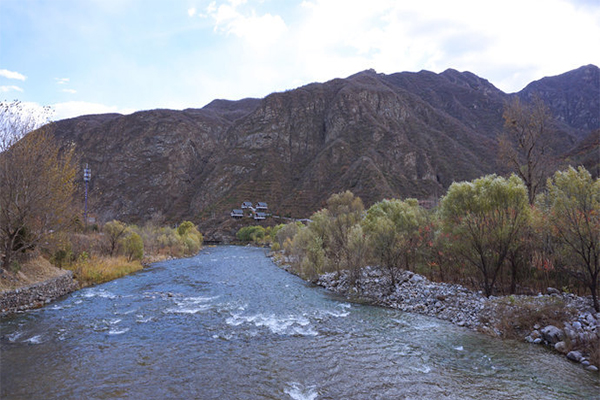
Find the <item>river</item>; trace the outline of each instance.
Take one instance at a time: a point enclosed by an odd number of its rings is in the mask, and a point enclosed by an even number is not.
[[[46,307],[0,321],[1,399],[398,399],[597,399],[600,389],[598,376],[539,346],[495,339],[432,318],[348,302],[279,269],[266,256],[261,248],[225,246],[205,249],[196,257],[159,263],[130,276],[76,292]]]

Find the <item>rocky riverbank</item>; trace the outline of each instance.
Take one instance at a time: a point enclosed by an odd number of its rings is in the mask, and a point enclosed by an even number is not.
[[[0,317],[2,317],[17,312],[40,307],[45,305],[58,298],[74,291],[78,289],[79,285],[73,278],[73,271],[64,271],[61,275],[27,286],[15,289],[4,291],[0,293]]]
[[[482,332],[495,337],[514,338],[549,347],[565,355],[569,359],[580,364],[587,370],[597,372],[600,356],[600,313],[596,313],[593,308],[591,298],[580,297],[549,288],[548,294],[535,296],[503,296],[487,298],[479,292],[475,292],[460,285],[432,282],[425,277],[409,271],[398,272],[395,286],[391,285],[390,275],[375,267],[365,267],[353,281],[348,271],[321,275],[314,283],[331,291],[351,298],[365,300],[372,304],[430,316],[446,320],[458,325]],[[292,272],[290,266],[280,262],[282,268]]]

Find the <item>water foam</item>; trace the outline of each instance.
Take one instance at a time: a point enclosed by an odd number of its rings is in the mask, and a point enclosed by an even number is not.
[[[110,335],[119,335],[127,332],[131,329],[129,328],[125,328],[121,329],[111,328],[108,333]]]
[[[232,314],[232,316],[226,319],[226,324],[233,326],[239,326],[243,324],[251,324],[257,327],[265,327],[274,334],[283,335],[291,335],[314,336],[318,335],[318,332],[311,327],[310,322],[305,316],[293,316],[279,317],[273,314],[269,315],[258,314],[254,315],[248,315]]]
[[[7,336],[7,337],[10,342],[14,342],[20,337],[24,334],[23,333],[22,331],[17,331],[13,333]]]
[[[32,337],[25,340],[24,341],[24,342],[32,344],[38,344],[42,343],[42,335],[36,335]]]
[[[315,386],[304,387],[298,383],[292,382],[288,388],[284,389],[284,392],[289,395],[291,399],[296,400],[314,400],[318,397],[318,393]]]
[[[209,302],[219,297],[217,296],[215,297],[191,297],[185,298],[181,300],[174,300],[178,307],[165,310],[166,313],[187,314],[195,314],[199,312],[208,310],[208,309],[212,308],[213,304]]]
[[[85,290],[79,295],[86,298],[90,298],[97,297],[111,299],[116,299],[118,296],[104,289],[94,288],[89,289]]]

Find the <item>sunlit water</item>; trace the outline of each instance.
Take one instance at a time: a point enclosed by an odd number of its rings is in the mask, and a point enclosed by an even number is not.
[[[259,249],[238,247],[208,248],[195,258],[160,263],[132,276],[77,292],[43,309],[1,321],[1,399],[505,399],[596,399],[600,391],[599,377],[538,346],[489,338],[435,319],[374,307],[349,303],[280,270]]]

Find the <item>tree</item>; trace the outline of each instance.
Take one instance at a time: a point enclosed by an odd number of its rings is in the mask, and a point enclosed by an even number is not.
[[[133,231],[129,231],[127,235],[122,239],[122,246],[129,261],[136,260],[142,260],[144,253],[144,244],[142,239],[140,235]]]
[[[444,228],[454,239],[451,246],[459,258],[475,268],[481,275],[483,288],[487,297],[492,295],[497,277],[511,250],[518,245],[522,235],[529,222],[530,210],[528,203],[527,189],[520,178],[514,175],[507,179],[492,174],[469,182],[453,183],[440,203],[440,213]]]
[[[188,221],[184,221],[178,226],[177,231],[179,237],[183,245],[183,253],[186,255],[195,255],[200,249],[202,245],[203,241],[203,235],[199,232],[197,228],[192,222]],[[264,228],[263,230],[263,237],[264,235]],[[253,240],[257,240],[254,237]]]
[[[8,270],[17,256],[35,248],[52,233],[58,233],[72,223],[74,214],[73,200],[76,173],[74,148],[70,147],[61,150],[52,135],[53,124],[47,124],[36,130],[40,118],[47,120],[47,114],[35,115],[24,108],[20,102],[16,101],[11,103],[0,103],[0,234],[1,268]]]
[[[309,225],[305,228],[301,228],[294,237],[292,248],[292,257],[301,274],[313,278],[320,273],[334,271],[339,272],[344,269],[357,268],[363,267],[356,264],[361,261],[352,254],[353,248],[363,252],[362,233],[352,229],[361,221],[364,207],[361,199],[353,195],[350,191],[332,195],[327,202],[327,207],[313,214]]]
[[[183,221],[177,228],[177,232],[180,236],[184,236],[185,235],[192,230],[196,226],[190,221]]]
[[[349,249],[349,234],[352,228],[361,221],[364,208],[362,201],[359,197],[355,197],[352,192],[347,191],[342,193],[334,194],[327,200],[327,208],[322,210],[325,253],[330,264],[337,271],[349,268],[351,255]]]
[[[106,236],[108,243],[108,252],[111,257],[114,255],[117,250],[120,240],[125,237],[127,233],[127,225],[122,222],[114,220],[105,224],[103,228],[103,232]]]
[[[558,171],[547,181],[547,194],[540,199],[540,207],[547,213],[551,228],[551,233],[555,240],[555,250],[557,258],[556,267],[582,282],[589,288],[592,296],[595,310],[600,312],[600,307],[598,299],[598,290],[600,270],[600,181],[592,178],[589,172],[582,167],[576,170],[571,167],[565,171]]]
[[[542,187],[552,168],[552,163],[548,151],[549,137],[551,130],[552,117],[547,107],[539,97],[535,96],[531,103],[523,103],[518,97],[506,104],[503,115],[506,135],[501,137],[499,145],[500,151],[500,156],[508,165],[523,181],[527,188],[529,201],[532,206],[538,192]]]
[[[409,271],[411,262],[414,262],[419,231],[420,227],[425,224],[425,216],[416,199],[408,199],[404,201],[398,200],[384,200],[373,205],[369,209],[363,223],[364,228],[370,240],[374,260],[389,272],[392,287],[396,285],[396,276],[401,267]]]

